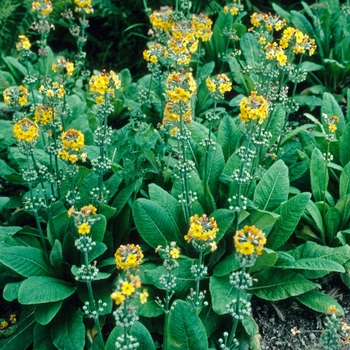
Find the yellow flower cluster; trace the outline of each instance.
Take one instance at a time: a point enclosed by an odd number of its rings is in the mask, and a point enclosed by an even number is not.
[[[192,20],[192,29],[194,30],[196,38],[200,39],[204,42],[209,41],[211,38],[213,33],[212,32],[212,26],[213,22],[212,21],[207,15],[201,13],[197,15],[193,15]]]
[[[56,82],[52,82],[50,86],[50,84],[42,85],[39,87],[38,91],[43,94],[48,98],[50,99],[57,98],[61,98],[66,94],[66,90],[65,90],[63,85]]]
[[[234,241],[236,252],[241,254],[245,256],[249,256],[254,254],[261,255],[263,248],[266,243],[266,238],[264,233],[253,225],[251,226],[246,226],[241,230],[237,231],[234,237]]]
[[[74,2],[77,6],[76,10],[77,12],[81,10],[82,10],[87,14],[89,14],[93,12],[93,9],[91,5],[91,0],[74,0]]]
[[[168,53],[165,47],[159,44],[156,43],[149,46],[148,50],[144,50],[143,53],[143,58],[147,61],[154,64],[157,63],[160,57],[168,57]]]
[[[280,17],[275,15],[263,13],[256,13],[256,12],[252,14],[250,19],[253,26],[258,28],[261,24],[261,22],[265,23],[265,26],[268,31],[272,31],[273,29],[277,31],[280,31],[286,24],[286,20],[284,19],[280,19]]]
[[[239,11],[241,11],[243,10],[243,6],[241,5],[241,1],[239,0],[233,0],[233,2],[225,6],[224,6],[223,10],[225,14],[229,14],[229,13],[233,16],[238,15]]]
[[[68,76],[72,76],[74,69],[74,63],[69,61],[68,59],[66,60],[62,58],[57,59],[57,63],[53,63],[52,65],[52,69],[54,72],[58,72],[59,69],[64,69],[66,72]]]
[[[32,3],[32,11],[35,12],[40,12],[43,16],[47,16],[48,15],[52,12],[53,8],[52,3],[50,0],[44,0],[42,1],[36,1]]]
[[[140,265],[144,256],[141,249],[138,245],[130,244],[126,244],[128,245],[121,245],[117,250],[114,256],[115,256],[116,264],[118,268],[124,270],[137,267],[139,265]]]
[[[96,76],[92,76],[89,83],[90,87],[90,92],[100,95],[96,97],[96,103],[99,104],[105,102],[103,95],[109,95],[114,98],[114,90],[121,88],[121,82],[119,77],[114,71],[106,72],[104,69],[100,74]]]
[[[23,86],[21,85],[17,88],[9,88],[5,89],[3,93],[4,99],[4,103],[7,104],[14,106],[14,107],[21,106],[25,105],[28,101],[27,97],[29,96],[28,90]]]
[[[13,132],[15,137],[18,141],[31,142],[32,142],[38,139],[39,134],[38,133],[38,127],[36,123],[32,121],[27,118],[24,118],[20,120],[14,125]]]
[[[339,118],[336,116],[332,116],[330,119],[324,112],[322,115],[328,127],[329,132],[330,130],[331,135],[334,134],[337,129],[336,123],[340,122],[339,121]]]
[[[287,27],[283,32],[282,38],[280,40],[280,46],[284,49],[289,48],[287,47],[292,47],[293,53],[297,54],[301,54],[307,51],[309,52],[309,56],[313,55],[317,47],[315,40],[310,38],[308,35],[304,34],[299,30],[292,27]]]
[[[267,59],[270,60],[276,59],[280,66],[284,66],[287,62],[287,56],[284,51],[282,47],[280,46],[275,42],[271,43],[268,43],[265,48],[266,56]]]
[[[161,6],[159,11],[153,11],[151,15],[150,16],[150,22],[154,28],[166,32],[170,31],[175,22],[170,17],[170,16],[173,12],[172,8],[168,6],[163,6],[162,8]]]
[[[34,116],[35,123],[36,122],[42,125],[46,125],[53,121],[54,117],[55,115],[56,117],[56,111],[52,108],[48,106],[44,105],[38,105],[36,108]]]
[[[30,49],[31,45],[30,41],[29,40],[26,36],[22,35],[17,36],[19,37],[20,41],[16,44],[16,49],[19,51],[23,51],[21,50],[28,51]]]
[[[216,79],[212,79],[208,76],[206,80],[206,85],[210,92],[213,93],[218,92],[222,95],[226,92],[228,92],[232,90],[232,83],[228,77],[224,74],[221,74],[217,75]]]
[[[190,122],[192,113],[190,99],[192,95],[196,93],[197,86],[192,74],[192,73],[179,72],[175,72],[168,75],[166,86],[166,92],[169,99],[165,107],[164,114],[163,124],[179,122],[181,118],[181,120]]]
[[[81,235],[86,235],[90,233],[91,231],[91,227],[95,220],[94,218],[91,218],[91,215],[95,215],[97,212],[97,210],[93,205],[89,204],[89,205],[82,207],[79,212],[78,210],[77,212],[73,205],[68,211],[68,217],[70,217],[74,216],[75,220],[75,225],[76,225],[78,229],[78,233]]]
[[[196,214],[190,218],[190,227],[188,233],[184,237],[187,242],[191,242],[192,240],[201,241],[213,241],[216,237],[216,235],[219,230],[216,222],[213,217],[209,219],[204,213],[201,217]]]
[[[112,293],[111,297],[114,301],[116,305],[120,305],[124,302],[126,298],[132,297],[138,289],[140,289],[142,285],[139,277],[131,274],[126,274],[125,279],[118,281],[117,290]],[[144,289],[143,292],[139,293],[140,301],[141,304],[145,304],[149,295],[146,289]]]
[[[243,123],[247,123],[253,120],[258,120],[259,125],[260,123],[261,125],[268,115],[268,104],[263,96],[258,96],[256,91],[252,91],[250,96],[248,98],[243,97],[240,103],[240,112],[239,117]]]
[[[78,153],[85,147],[84,142],[84,135],[78,130],[70,129],[62,133],[61,138],[62,142],[63,150],[59,150],[58,154],[61,159],[68,161],[72,163],[76,163],[80,156],[83,162],[85,161],[87,156],[85,152],[80,154]]]

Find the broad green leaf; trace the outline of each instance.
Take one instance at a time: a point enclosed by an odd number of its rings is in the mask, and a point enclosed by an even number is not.
[[[11,337],[0,340],[0,350],[8,350],[12,349],[19,350],[25,350],[29,348],[33,340],[33,331],[35,324],[34,315],[33,311],[28,312],[22,311],[19,318],[20,320],[17,326],[15,333],[11,335]]]
[[[184,300],[176,300],[173,304],[169,315],[168,326],[166,330],[168,335],[168,350],[204,350],[208,349],[208,345],[206,331],[200,319],[189,305]]]
[[[350,152],[349,148],[350,140],[350,123],[346,124],[346,125],[340,138],[340,151],[339,149],[340,155],[339,153],[341,165],[343,165],[345,167],[350,161]]]
[[[91,238],[92,236],[93,241],[100,242],[104,241],[103,240],[106,229],[107,224],[106,219],[103,215],[98,214],[93,216],[96,220],[92,226],[91,225],[90,234]]]
[[[275,267],[285,269],[305,270],[314,271],[322,271],[332,272],[330,271],[339,272],[343,272],[345,271],[342,265],[332,260],[325,258],[321,257],[313,258],[307,257],[309,258],[302,258],[292,261],[288,261],[280,262],[276,263]]]
[[[337,208],[333,207],[331,207],[327,212],[325,218],[325,223],[326,231],[328,242],[332,245],[334,244],[334,240],[339,229],[340,229],[341,217],[341,216]]]
[[[271,268],[262,271],[254,275],[254,279],[258,281],[253,287],[249,288],[249,291],[260,298],[267,300],[274,301],[286,299],[292,296],[296,296],[302,294],[318,287],[319,285],[310,281],[300,274],[287,270],[280,270],[275,268]]]
[[[67,212],[63,212],[51,218],[52,225],[47,225],[47,233],[50,244],[52,247],[54,244],[55,240],[62,242],[65,235],[69,227],[70,222],[70,218],[68,217]]]
[[[206,169],[206,174],[209,187],[212,194],[214,198],[217,198],[219,193],[219,177],[222,172],[225,165],[225,161],[220,144],[216,144],[215,149],[211,148],[207,155],[206,153],[202,156],[200,164],[200,169],[201,177],[205,182],[205,171]]]
[[[276,209],[274,212],[280,215],[269,234],[267,238],[267,247],[275,250],[282,246],[287,241],[294,231],[300,219],[311,196],[309,193],[303,193],[293,197]]]
[[[318,208],[315,203],[310,200],[306,206],[305,209],[305,213],[309,215],[312,218],[315,225],[321,235],[321,236],[324,240],[325,235],[325,231],[322,217],[320,212]]]
[[[55,270],[56,276],[61,276],[63,272],[63,262],[64,264],[63,257],[62,245],[61,242],[59,240],[55,240],[55,241],[50,254],[50,260],[51,264]]]
[[[233,118],[226,114],[222,119],[219,125],[218,136],[218,141],[221,146],[223,154],[225,158],[226,162],[235,151],[237,146],[243,134],[241,130],[235,122]]]
[[[17,282],[7,283],[3,291],[3,298],[6,300],[11,302],[12,301],[18,298],[18,295],[19,289],[22,283],[22,280],[21,282]]]
[[[271,226],[278,220],[279,216],[279,214],[272,212],[256,209],[249,209],[249,216],[244,219],[241,225],[243,226],[248,225],[254,225],[258,228],[262,230]]]
[[[241,37],[240,41],[240,45],[243,53],[249,66],[253,67],[260,56],[260,46],[257,39],[256,38],[252,33],[246,33]]]
[[[165,209],[155,202],[142,198],[135,200],[133,208],[133,215],[136,226],[142,238],[153,248],[160,246],[158,245],[166,246],[168,242],[179,240],[178,239],[176,228],[171,223],[171,219]]]
[[[213,275],[219,277],[226,275],[234,271],[238,270],[241,266],[240,262],[239,261],[235,259],[235,255],[234,253],[227,256],[218,263],[214,268]]]
[[[328,314],[327,309],[332,305],[334,305],[339,311],[338,315],[344,315],[344,311],[340,304],[333,298],[330,296],[326,294],[319,291],[313,290],[298,296],[296,296],[296,299],[304,305],[310,308],[315,311],[325,314]]]
[[[312,153],[310,166],[310,170],[311,184],[312,192],[316,202],[320,202],[324,200],[325,191],[327,191],[328,183],[329,180],[328,169],[321,151],[318,149],[316,147]]]
[[[252,337],[259,332],[259,328],[257,324],[254,319],[250,316],[244,316],[243,321],[242,319],[242,324],[245,330],[250,337]]]
[[[279,205],[288,199],[289,185],[288,173],[288,169],[282,160],[279,160],[269,168],[263,176],[260,181],[257,185],[254,192],[254,203],[259,208],[263,210],[272,211],[276,209]]]
[[[350,194],[350,160],[344,167],[343,171],[341,172],[339,186],[339,191],[340,199],[348,194]]]
[[[139,322],[135,322],[131,328],[130,333],[134,338],[136,338],[139,345],[137,348],[139,350],[156,350],[154,342],[148,330],[143,324]],[[105,350],[116,350],[116,342],[118,337],[123,335],[124,331],[122,327],[116,326],[110,334],[105,347]]]
[[[134,182],[129,184],[125,187],[118,193],[111,206],[115,208],[116,208],[116,214],[114,215],[118,215],[124,207],[131,197],[136,187],[136,183]]]
[[[51,324],[47,325],[44,326],[38,323],[37,322],[34,329],[33,338],[33,348],[36,350],[57,350],[57,348],[53,345],[52,340],[50,334]]]
[[[34,276],[53,276],[53,272],[51,266],[50,266],[44,253],[42,250],[36,248],[20,246],[14,247],[7,247],[0,250],[0,262],[14,271],[21,275],[25,277]]]
[[[235,213],[233,211],[226,209],[217,209],[217,210],[213,212],[210,216],[210,218],[214,218],[217,223],[219,230],[219,232],[217,233],[215,241],[218,243],[223,236],[224,236],[231,225],[235,217]]]
[[[178,202],[179,201],[166,191],[160,187],[153,183],[149,185],[149,191],[150,199],[154,202],[160,205],[167,213],[169,217],[172,224],[176,231],[176,234],[179,238],[186,231],[186,227],[183,213],[182,209]]]
[[[217,314],[222,315],[227,314],[227,310],[226,305],[236,298],[237,294],[237,288],[230,284],[230,276],[228,273],[227,275],[218,277],[218,276],[210,276],[209,287],[210,291],[212,300],[212,306],[214,310]]]
[[[36,307],[35,312],[35,319],[39,324],[44,325],[48,324],[56,315],[59,311],[60,310],[63,303],[63,301],[56,301],[58,302],[47,303],[41,304]]]
[[[251,273],[259,271],[274,266],[278,258],[278,254],[272,250],[267,248],[264,248],[262,253],[257,259],[255,263],[252,267],[249,268],[249,273]]]
[[[52,326],[51,331],[51,336],[54,344],[58,349],[65,350],[83,350],[85,343],[85,327],[83,321],[83,314],[80,309],[76,310],[72,308],[63,308],[59,313],[55,319]]]
[[[335,207],[337,208],[340,213],[342,217],[341,227],[345,227],[347,226],[350,215],[350,195],[347,195],[339,199]]]
[[[100,242],[96,242],[96,244],[93,248],[92,251],[88,252],[88,260],[90,264],[94,260],[101,255],[107,250],[107,246],[104,243]]]
[[[39,304],[52,302],[64,300],[74,293],[77,288],[71,284],[67,282],[50,277],[38,276],[33,276],[23,281],[19,289],[18,299],[20,303],[25,304]]]
[[[191,138],[197,143],[201,142],[204,139],[208,137],[209,137],[209,129],[201,123],[193,121],[189,126],[188,124],[188,128],[191,133]],[[216,138],[215,135],[211,134],[211,138],[216,142]]]

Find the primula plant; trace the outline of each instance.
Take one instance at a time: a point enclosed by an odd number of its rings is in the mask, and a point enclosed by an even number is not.
[[[336,299],[322,291],[323,279],[339,276],[345,288],[350,288],[349,265],[350,132],[349,91],[346,85],[347,4],[321,2],[311,7],[302,3],[305,13],[285,10],[275,4],[270,12],[248,12],[241,1],[211,2],[203,13],[195,13],[199,3],[182,0],[152,10],[143,1],[148,27],[148,43],[135,54],[135,60],[141,59],[146,73],[135,81],[127,67],[119,72],[114,70],[115,61],[92,68],[90,57],[98,53],[86,50],[86,43],[94,40],[95,20],[104,7],[100,1],[53,2],[42,0],[31,3],[32,31],[19,34],[12,56],[2,57],[0,68],[0,84],[3,100],[0,105],[0,175],[2,184],[0,242],[0,285],[6,310],[0,321],[0,349],[185,349],[192,350],[260,348],[259,326],[254,319],[256,304],[290,299],[302,306],[326,315],[320,342],[324,348],[335,349],[349,341],[343,308]],[[57,25],[67,29],[67,41],[75,44],[57,53],[49,38]],[[341,84],[338,89],[326,75],[329,67],[339,72],[333,78]],[[337,32],[329,18],[338,18],[342,26]],[[342,42],[329,40],[333,29]],[[328,39],[321,36],[327,29]]]

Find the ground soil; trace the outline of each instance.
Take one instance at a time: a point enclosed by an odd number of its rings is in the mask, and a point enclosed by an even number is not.
[[[261,337],[260,345],[262,350],[318,350],[323,348],[319,341],[320,336],[324,328],[324,314],[318,313],[305,307],[296,300],[292,298],[285,301],[275,303],[260,301],[255,301],[253,305],[253,315],[255,320],[258,324]],[[350,291],[337,277],[333,277],[322,282],[322,291],[330,295],[337,300],[344,310],[344,318],[346,323],[350,325]],[[343,344],[339,349],[344,350],[350,350],[350,345]],[[294,326],[301,332],[294,335],[291,330]]]

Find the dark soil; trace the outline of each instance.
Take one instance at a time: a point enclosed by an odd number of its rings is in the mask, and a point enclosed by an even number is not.
[[[319,341],[320,336],[324,328],[324,321],[325,315],[309,309],[293,298],[287,300],[274,303],[262,301],[256,301],[256,305],[253,305],[253,317],[258,324],[261,338],[260,344],[262,350],[317,350],[323,348]],[[322,282],[322,291],[331,296],[344,308],[344,320],[348,325],[350,322],[350,291],[338,278]],[[350,350],[350,344],[346,345],[341,341],[342,346],[338,349],[345,350]],[[301,332],[294,335],[291,330],[294,328]]]

